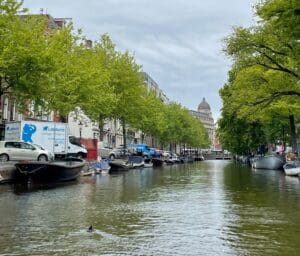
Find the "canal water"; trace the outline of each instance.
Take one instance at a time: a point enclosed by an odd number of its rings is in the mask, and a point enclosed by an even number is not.
[[[298,178],[286,177],[281,171],[255,170],[230,161],[214,160],[182,165],[165,166],[159,169],[137,169],[124,173],[86,177],[82,177],[76,182],[53,187],[31,188],[9,185],[0,185],[0,255],[173,255],[290,255],[300,255],[300,184]],[[94,227],[94,232],[86,232],[90,225]]]

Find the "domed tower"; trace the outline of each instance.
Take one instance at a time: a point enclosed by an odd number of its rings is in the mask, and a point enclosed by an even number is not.
[[[199,119],[200,119],[204,127],[207,130],[211,143],[210,147],[212,148],[214,144],[214,128],[215,130],[214,123],[214,119],[213,119],[211,110],[210,106],[206,101],[204,97],[202,101],[198,106],[198,110],[197,111],[193,111],[192,114]]]
[[[211,109],[209,104],[206,101],[204,97],[202,101],[198,106],[198,112],[204,113],[208,115],[210,117],[212,117]]]

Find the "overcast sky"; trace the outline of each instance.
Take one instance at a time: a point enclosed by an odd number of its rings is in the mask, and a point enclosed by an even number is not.
[[[75,27],[83,29],[83,34],[93,40],[98,40],[103,33],[108,33],[119,50],[129,50],[135,57],[138,64],[142,65],[144,71],[148,73],[157,83],[171,101],[177,102],[190,109],[196,110],[204,96],[210,105],[215,120],[219,117],[222,104],[218,91],[223,86],[227,79],[227,73],[230,67],[230,61],[222,52],[222,39],[231,33],[233,26],[241,26],[248,27],[254,24],[253,8],[254,0],[62,0],[24,0],[24,7],[29,8],[30,13],[40,13],[41,7],[47,13],[56,18],[72,18]]]

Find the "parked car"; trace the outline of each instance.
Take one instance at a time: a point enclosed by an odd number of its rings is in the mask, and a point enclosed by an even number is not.
[[[41,146],[25,142],[15,141],[0,141],[0,162],[3,162],[11,160],[29,160],[46,161],[51,160],[53,159],[53,155],[46,150],[41,147]]]
[[[102,142],[98,142],[98,155],[102,158],[108,158],[109,154],[109,153],[112,149],[112,147],[111,147],[106,143]]]
[[[175,153],[171,153],[170,157],[169,155],[169,160],[174,161],[172,162],[176,163],[180,162],[180,160],[177,154]]]
[[[160,158],[162,155],[162,153],[160,152],[161,151],[155,148],[150,148],[150,154],[152,158]]]
[[[126,148],[125,151],[123,145],[121,145],[117,147],[113,148],[106,144],[102,142],[98,143],[98,154],[101,158],[115,160],[113,159],[120,158],[125,155],[126,156],[130,155],[129,154],[128,150]]]
[[[123,145],[118,147],[114,148],[109,152],[108,158],[111,160],[115,160],[114,159],[123,157],[124,156],[129,156],[130,154],[128,150],[129,149],[124,149]]]
[[[162,157],[165,157],[166,158],[171,156],[171,152],[169,151],[164,151],[166,150],[162,151]]]
[[[149,146],[145,144],[130,144],[127,146],[129,150],[132,154],[139,155],[145,158],[151,158],[151,154]]]

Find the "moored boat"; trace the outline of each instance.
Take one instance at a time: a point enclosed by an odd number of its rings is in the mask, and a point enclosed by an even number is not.
[[[177,154],[173,153],[171,153],[169,157],[166,159],[166,163],[169,164],[171,164],[180,163],[181,161],[178,156]]]
[[[104,173],[108,173],[108,172],[110,169],[111,168],[108,161],[104,159],[101,160],[96,162],[91,163],[89,167],[89,169],[94,171],[95,174]]]
[[[283,166],[285,174],[289,176],[299,176],[300,172],[300,161],[292,161],[294,162],[289,162],[287,163]]]
[[[111,172],[109,173],[114,172],[127,171],[131,168],[134,168],[131,166],[133,165],[127,162],[129,161],[121,159],[117,159],[109,162],[110,168],[109,172]]]
[[[258,169],[265,169],[276,170],[283,169],[283,165],[285,164],[285,160],[283,157],[275,155],[269,155],[267,156],[260,157],[258,158],[253,160],[252,165],[253,168]]]
[[[162,166],[164,162],[165,161],[161,158],[152,158],[152,162],[154,167]]]
[[[152,159],[147,159],[145,160],[144,161],[144,168],[149,168],[153,167],[153,164]]]
[[[85,164],[85,160],[73,158],[68,158],[61,161],[46,162],[36,161],[29,161],[19,162],[15,164],[16,170],[14,178],[16,182],[26,182],[26,183],[30,182],[35,184],[46,183],[55,183],[68,181],[75,180],[79,177],[82,170]]]
[[[3,183],[12,183],[14,181],[15,171],[16,169],[14,165],[12,164],[2,164],[0,167],[0,184]]]
[[[132,165],[132,168],[136,168],[143,167],[144,165],[144,158],[141,156],[137,156],[131,155],[133,156],[129,156],[128,159],[128,163]]]
[[[189,155],[183,155],[185,156],[180,156],[179,159],[181,163],[190,163],[194,162],[194,160],[193,156]],[[200,160],[202,158],[198,158],[199,160],[200,161],[204,160],[205,159]]]

